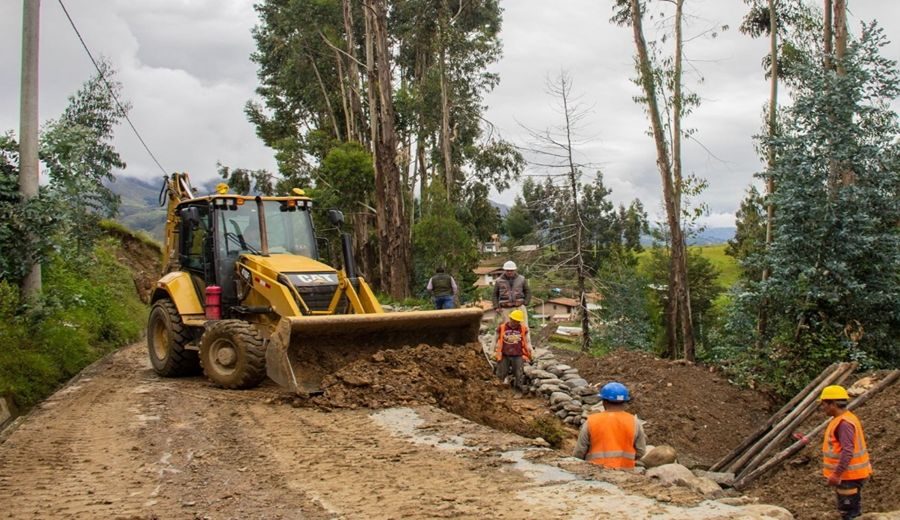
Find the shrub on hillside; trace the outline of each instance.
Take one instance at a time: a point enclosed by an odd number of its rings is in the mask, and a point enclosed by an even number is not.
[[[11,395],[19,407],[25,408],[45,397],[55,388],[90,363],[113,349],[138,339],[143,331],[147,309],[138,299],[129,270],[115,259],[113,240],[105,240],[97,244],[90,258],[82,262],[64,262],[59,255],[53,257],[45,268],[43,294],[38,302],[28,307],[20,307],[18,289],[7,282],[0,280],[0,347],[0,394]]]

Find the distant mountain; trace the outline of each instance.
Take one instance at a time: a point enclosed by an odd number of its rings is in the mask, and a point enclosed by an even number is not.
[[[121,198],[119,213],[116,219],[131,229],[145,231],[157,240],[163,240],[166,214],[165,206],[160,207],[158,202],[163,180],[161,178],[157,181],[149,181],[127,176],[117,176],[114,182],[107,183],[108,187]]]
[[[688,245],[709,245],[724,244],[734,237],[736,230],[734,227],[718,227],[714,228],[707,228],[698,234],[688,238]],[[641,236],[641,244],[647,246],[653,244],[653,239],[648,235]]]
[[[510,207],[504,204],[489,200],[489,202],[493,207],[497,208],[500,212],[501,217],[505,217],[509,211]]]
[[[690,245],[708,245],[723,244],[734,237],[736,230],[734,227],[718,227],[716,228],[707,228],[699,234],[690,238],[688,241]]]

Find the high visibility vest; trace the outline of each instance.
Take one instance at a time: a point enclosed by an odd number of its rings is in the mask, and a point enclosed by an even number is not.
[[[635,467],[636,450],[634,445],[636,433],[636,419],[634,415],[623,411],[611,412],[606,411],[588,416],[587,426],[590,437],[590,447],[585,460],[608,468],[631,469]]]
[[[500,325],[498,332],[498,343],[495,352],[496,359],[500,360],[500,355],[511,356],[524,356],[530,359],[530,348],[527,341],[528,327],[521,323],[518,329],[508,329],[506,321]]]
[[[847,411],[829,421],[825,432],[822,449],[823,455],[823,473],[825,477],[829,477],[837,466],[840,458],[841,447],[835,434],[837,426],[844,420],[854,426],[853,455],[846,469],[840,476],[842,480],[857,480],[869,477],[872,471],[862,426],[858,418],[852,413]]]

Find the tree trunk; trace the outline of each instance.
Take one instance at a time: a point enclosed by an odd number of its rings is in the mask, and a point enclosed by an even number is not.
[[[446,50],[444,46],[444,28],[439,26],[439,30],[438,39],[441,44],[439,69],[440,75],[441,107],[441,119],[440,142],[447,195],[448,199],[452,201],[454,192],[454,173],[452,159],[452,144],[450,128],[450,104],[446,62]]]
[[[833,25],[832,21],[833,5],[832,0],[824,0],[823,40],[824,62],[825,69],[829,70],[833,68],[832,60],[833,48]]]
[[[631,0],[631,12],[633,33],[638,55],[640,79],[646,97],[652,130],[657,152],[657,163],[661,176],[665,206],[672,243],[672,256],[673,282],[677,305],[681,315],[680,319],[684,345],[684,354],[686,359],[692,360],[694,356],[694,342],[693,325],[690,318],[690,307],[687,280],[686,260],[684,252],[685,245],[680,225],[680,202],[675,200],[677,193],[673,180],[672,167],[659,109],[653,72],[642,28],[642,17],[639,0]]]
[[[769,12],[771,65],[770,70],[770,96],[768,108],[768,137],[773,140],[777,133],[778,82],[779,70],[777,19],[775,0],[768,0]],[[765,250],[769,249],[773,240],[774,219],[775,213],[772,201],[775,191],[775,184],[773,172],[775,165],[775,148],[774,143],[770,142],[767,149],[766,211],[767,213],[765,243]],[[767,328],[767,307],[764,299],[759,308],[757,328],[760,340],[765,336]],[[764,283],[770,275],[768,264],[765,264],[760,278]]]
[[[367,50],[373,55],[369,58],[374,62],[374,68],[369,70],[369,85],[370,97],[374,102],[372,109],[372,125],[378,128],[375,142],[377,227],[380,245],[380,262],[382,288],[391,298],[400,299],[409,296],[409,239],[400,174],[397,162],[397,139],[392,94],[391,66],[388,42],[385,0],[366,0],[367,14]]]
[[[568,159],[570,187],[572,192],[572,200],[576,231],[575,236],[575,255],[577,278],[577,286],[581,316],[582,339],[581,352],[589,352],[591,344],[589,318],[586,302],[586,292],[585,287],[586,271],[582,253],[583,247],[583,226],[580,209],[577,173],[572,151],[572,146],[570,111],[568,102],[569,83],[563,75],[560,80],[560,89],[566,123],[566,147]]]
[[[681,145],[682,137],[681,122],[683,115],[682,68],[683,60],[683,6],[684,0],[676,0],[675,33],[673,108],[673,165],[674,204],[677,217],[678,242],[673,238],[673,244],[678,244],[673,250],[673,258],[677,257],[676,276],[681,278],[681,283],[676,286],[678,300],[679,316],[684,346],[684,358],[693,362],[695,355],[695,342],[694,338],[689,286],[687,278],[687,264],[686,245],[680,223],[683,179],[682,174],[682,166]]]
[[[361,79],[356,50],[356,43],[351,0],[342,0],[343,8],[343,17],[347,48],[347,53],[350,57],[347,67],[348,71],[349,101],[352,114],[351,137],[361,143],[366,144],[366,137],[361,124],[365,120],[360,97]]]

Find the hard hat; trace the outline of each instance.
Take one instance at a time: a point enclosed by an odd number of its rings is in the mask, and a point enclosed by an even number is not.
[[[849,400],[849,396],[845,388],[839,385],[832,385],[824,388],[819,398],[820,401],[825,400]]]
[[[630,400],[629,392],[626,386],[618,382],[610,382],[602,387],[599,396],[603,401],[620,402],[626,402]]]
[[[511,311],[509,314],[509,318],[520,323],[525,321],[525,316],[524,312],[519,309],[518,309]]]
[[[515,262],[511,261],[508,261],[503,264],[503,270],[506,270],[513,271],[517,270],[517,266]]]

